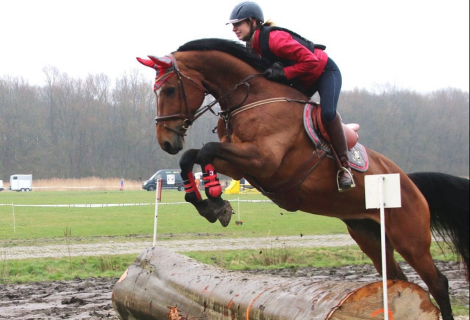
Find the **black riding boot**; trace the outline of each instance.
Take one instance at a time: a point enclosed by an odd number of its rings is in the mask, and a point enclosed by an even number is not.
[[[355,184],[353,179],[348,156],[347,151],[347,145],[346,138],[343,127],[341,118],[337,112],[334,120],[328,123],[325,123],[325,127],[331,139],[331,144],[339,159],[338,159],[341,165],[338,172],[337,177],[338,190],[341,192],[349,190],[355,187]]]

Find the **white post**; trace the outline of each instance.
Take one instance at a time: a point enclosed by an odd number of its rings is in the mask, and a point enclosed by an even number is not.
[[[158,212],[158,204],[161,200],[161,186],[162,182],[161,178],[157,180],[156,187],[155,207],[154,226],[153,243],[153,247],[155,247],[156,243],[157,234],[157,230]]]
[[[371,175],[365,176],[365,187],[366,209],[380,209],[381,248],[382,262],[382,277],[383,293],[384,315],[385,320],[389,320],[388,299],[387,274],[386,261],[386,225],[384,208],[397,208],[401,207],[401,199],[400,176],[399,174],[387,174],[385,175]]]
[[[383,189],[383,185],[385,177],[381,176],[379,178],[379,197],[381,229],[381,243],[382,265],[382,273],[383,293],[384,315],[384,320],[389,320],[388,307],[388,295],[387,278],[386,255],[386,242],[385,223],[384,202]]]
[[[13,218],[14,232],[15,234],[16,232],[16,224],[15,215],[14,208],[14,204],[12,203]]]
[[[238,210],[237,208],[238,214],[238,221],[242,221],[240,219],[240,200],[238,196]]]

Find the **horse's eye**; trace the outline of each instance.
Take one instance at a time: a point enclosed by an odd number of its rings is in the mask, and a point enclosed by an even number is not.
[[[175,92],[176,91],[175,87],[168,87],[164,89],[163,92],[164,94],[168,96],[172,96]]]

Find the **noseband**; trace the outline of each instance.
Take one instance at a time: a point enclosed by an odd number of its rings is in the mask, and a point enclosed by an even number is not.
[[[246,86],[247,90],[245,97],[240,103],[221,113],[228,113],[240,107],[245,102],[249,95],[250,87],[247,81],[255,77],[264,75],[262,74],[254,74],[247,77],[229,91],[221,95],[222,96],[197,110],[194,115],[190,112],[188,99],[182,78],[185,78],[202,90],[203,90],[205,95],[209,94],[209,91],[190,77],[184,74],[180,71],[176,60],[174,56],[171,54],[167,56],[171,59],[174,66],[174,71],[177,76],[178,85],[181,89],[185,103],[185,111],[182,110],[178,113],[160,116],[157,115],[155,119],[157,125],[159,125],[181,136],[186,136],[186,132],[195,120],[202,116],[206,111],[210,110],[214,115],[219,116],[220,114],[215,113],[212,109],[213,106],[228,95],[236,91],[241,86]],[[170,127],[163,122],[171,120],[177,120],[182,118],[183,122],[183,125],[181,129],[177,130]]]

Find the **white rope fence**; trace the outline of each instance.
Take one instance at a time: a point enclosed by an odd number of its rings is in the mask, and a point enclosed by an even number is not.
[[[114,207],[137,206],[146,206],[155,205],[155,202],[151,203],[133,203],[111,204],[46,204],[36,205],[14,204],[0,204],[0,206],[28,207],[67,207],[74,208],[72,207],[81,208],[99,208]],[[233,202],[246,203],[272,203],[272,200],[242,200],[232,199],[234,200],[227,200]],[[159,202],[159,205],[170,205],[185,204],[189,204],[189,202]]]
[[[33,189],[91,189],[104,188],[117,189],[120,187],[119,186],[112,186],[91,186],[79,187],[61,186],[57,186],[39,187],[33,187]],[[127,186],[124,188],[129,189],[140,189],[143,187],[139,186]]]
[[[14,230],[16,233],[16,220],[14,211],[15,207],[40,207],[63,208],[99,208],[118,207],[141,206],[155,206],[156,202],[151,203],[133,203],[111,204],[43,204],[37,205],[15,204],[0,204],[0,206],[11,206],[12,210]],[[233,202],[238,201],[238,211],[240,217],[240,208],[239,206],[240,202],[251,203],[272,203],[272,200],[246,200],[235,199],[231,200],[228,200]],[[170,205],[189,204],[189,202],[158,202],[158,205]],[[155,225],[156,221],[157,213],[155,213]],[[156,235],[156,224],[155,227],[155,232],[154,240]],[[155,245],[155,239],[154,241],[154,247]]]

